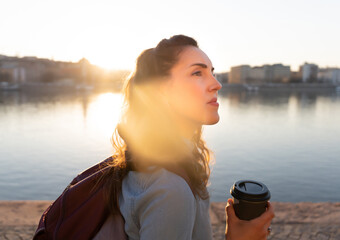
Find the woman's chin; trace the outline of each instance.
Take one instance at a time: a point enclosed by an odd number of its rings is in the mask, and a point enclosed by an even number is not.
[[[204,125],[213,125],[217,123],[218,123],[220,118],[218,114],[214,115],[216,116],[211,116],[210,118],[206,119]]]

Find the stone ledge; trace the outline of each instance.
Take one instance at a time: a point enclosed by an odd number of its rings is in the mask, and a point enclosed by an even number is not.
[[[285,239],[296,240],[340,240],[340,203],[311,203],[307,202],[293,203],[273,202],[276,217],[274,218],[272,226],[273,230],[269,239],[274,240],[281,240]],[[31,239],[36,229],[39,220],[42,213],[51,203],[51,201],[0,201],[0,239],[10,240],[19,239]],[[212,202],[210,212],[211,220],[215,240],[223,240],[225,228],[225,210],[226,202]]]

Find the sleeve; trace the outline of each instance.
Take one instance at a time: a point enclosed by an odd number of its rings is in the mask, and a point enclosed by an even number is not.
[[[185,180],[176,175],[172,177],[169,181],[160,185],[158,184],[154,184],[148,189],[147,193],[139,205],[139,212],[140,240],[151,240],[155,239],[170,240],[191,240],[195,221],[196,211],[196,200]]]

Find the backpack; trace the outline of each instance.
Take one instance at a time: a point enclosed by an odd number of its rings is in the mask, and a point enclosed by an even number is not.
[[[109,167],[101,167],[113,158],[109,157],[102,162],[95,165],[76,176],[59,197],[46,209],[42,215],[37,229],[33,238],[33,240],[62,239],[80,239],[78,240],[92,239],[102,226],[109,214],[109,211],[105,204],[103,183],[96,186],[98,180],[102,174],[109,170]],[[116,239],[121,240],[121,238]]]
[[[89,240],[95,237],[108,217],[110,213],[104,197],[104,182],[97,183],[98,179],[112,167],[106,165],[106,163],[112,160],[112,156],[93,166],[76,176],[63,192],[43,213],[36,231],[32,240],[65,240],[69,239],[76,240]],[[115,233],[116,237],[113,240],[122,240],[127,239],[124,229],[124,220],[121,214],[114,215]],[[181,169],[167,167],[166,169],[182,177],[187,182],[193,193],[194,193],[187,174]]]

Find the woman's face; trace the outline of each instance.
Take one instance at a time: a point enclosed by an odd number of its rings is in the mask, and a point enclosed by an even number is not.
[[[213,74],[213,69],[211,61],[205,53],[198,48],[192,46],[188,46],[180,53],[178,61],[171,70],[171,75],[169,81],[167,81],[164,94],[169,105],[174,118],[184,127],[194,129],[203,125],[209,125],[217,123],[219,120],[218,109],[219,105],[217,101],[217,92],[222,86],[216,79]]]

